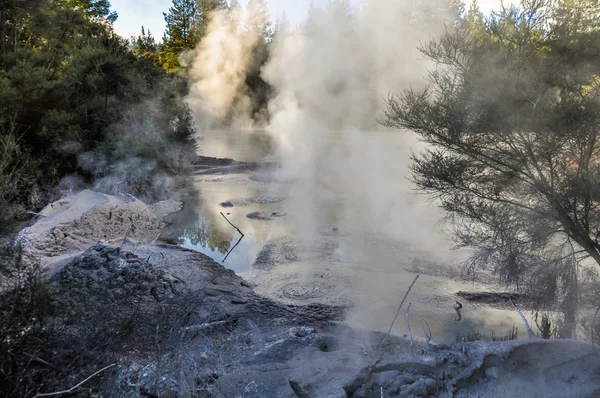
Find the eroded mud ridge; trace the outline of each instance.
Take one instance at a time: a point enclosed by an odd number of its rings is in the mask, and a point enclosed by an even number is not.
[[[117,364],[94,383],[108,396],[305,397],[369,397],[466,396],[518,396],[520,391],[539,391],[544,397],[561,396],[591,397],[600,392],[600,349],[579,341],[520,341],[487,343],[483,342],[438,346],[421,342],[411,345],[408,341],[393,337],[382,347],[383,334],[350,328],[338,322],[343,319],[343,308],[320,305],[294,306],[259,297],[246,282],[204,255],[168,245],[117,248],[97,243],[65,266],[52,280],[52,288],[62,311],[56,318],[67,321],[64,336],[58,340],[71,347],[87,347],[87,364],[81,367],[81,376],[110,362]],[[103,344],[89,344],[100,338]],[[61,358],[50,358],[59,364]]]

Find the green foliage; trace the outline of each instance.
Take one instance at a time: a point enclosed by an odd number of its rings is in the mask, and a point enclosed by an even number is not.
[[[173,0],[173,4],[167,13],[163,13],[166,24],[166,31],[163,39],[164,45],[164,49],[160,54],[159,61],[164,69],[169,72],[176,72],[181,68],[179,61],[181,53],[187,50],[193,50],[207,32],[207,28],[210,21],[211,14],[216,11],[228,9],[226,0]]]
[[[565,12],[566,1],[549,8],[544,1],[524,1],[522,8],[508,7],[486,19],[474,8],[440,39],[424,45],[420,51],[438,66],[431,74],[431,87],[424,91],[409,90],[390,98],[383,123],[388,126],[409,129],[417,133],[429,146],[424,153],[415,156],[412,169],[416,185],[437,198],[455,225],[458,245],[476,248],[470,266],[493,266],[504,282],[524,285],[529,277],[539,280],[540,275],[553,275],[555,291],[539,295],[558,303],[565,316],[566,330],[572,330],[577,299],[577,266],[586,257],[600,264],[600,190],[600,79],[600,32],[591,28],[585,13]],[[531,288],[539,288],[541,284],[531,281]],[[558,14],[569,17],[552,18]]]
[[[140,161],[140,170],[167,176],[184,168],[184,163],[195,150],[193,139],[195,132],[189,111],[182,102],[187,88],[177,76],[168,76],[157,64],[159,49],[151,35],[143,32],[132,52],[127,41],[114,34],[111,23],[117,16],[110,13],[110,3],[105,0],[37,0],[29,2],[2,2],[0,9],[0,32],[3,55],[0,60],[0,139],[18,142],[7,150],[0,176],[0,186],[8,186],[1,181],[14,178],[16,170],[35,169],[35,173],[20,173],[14,184],[7,184],[15,193],[4,188],[0,196],[0,222],[10,216],[9,209],[27,208],[34,211],[50,198],[62,177],[75,175],[90,186],[96,178],[105,177],[112,170],[81,163],[90,154],[103,159],[107,147],[127,144],[127,139],[116,140],[117,130],[128,132],[127,121],[135,122],[132,114],[142,112],[143,104],[154,103],[161,110],[152,114],[146,111],[145,137],[151,136],[173,150],[131,155]],[[124,187],[138,193],[143,188],[128,180]],[[154,181],[153,175],[146,175],[144,188],[148,188],[148,181]],[[35,164],[25,167],[26,159],[35,159]]]
[[[0,236],[10,231],[15,220],[24,215],[24,210],[22,204],[25,199],[22,194],[23,191],[27,191],[30,187],[31,181],[34,176],[32,170],[33,164],[26,153],[23,154],[19,141],[12,130],[7,132],[0,131]]]
[[[36,352],[35,347],[45,342],[49,335],[46,330],[47,322],[54,312],[54,306],[47,282],[43,279],[42,270],[38,263],[25,261],[20,247],[0,247],[0,395],[4,397],[14,397],[24,396],[23,385],[33,386],[38,381],[28,369],[35,367]]]

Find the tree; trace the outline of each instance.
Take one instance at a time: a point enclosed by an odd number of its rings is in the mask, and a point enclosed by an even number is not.
[[[141,191],[150,201],[165,190],[153,189],[158,175],[166,179],[186,166],[195,153],[194,130],[190,112],[183,100],[188,88],[179,77],[167,75],[156,63],[157,46],[151,35],[144,32],[132,49],[128,42],[114,33],[111,22],[114,17],[106,0],[46,0],[24,1],[0,0],[0,29],[3,51],[0,62],[0,229],[2,234],[17,218],[27,216],[27,210],[37,211],[58,194],[60,180],[78,181],[79,187],[103,188],[97,183],[118,175],[117,165],[125,169],[127,159],[134,161],[143,177],[131,180],[123,179],[123,186],[132,193]],[[116,149],[128,146],[129,152],[125,155]],[[140,144],[140,137],[144,138],[147,147]],[[111,193],[111,187],[105,184],[107,193]]]
[[[168,13],[163,13],[166,24],[166,30],[163,39],[165,50],[163,55],[164,61],[163,68],[168,71],[173,71],[179,69],[179,56],[185,49],[192,49],[196,46],[198,39],[197,27],[196,27],[198,12],[196,0],[173,0],[173,4],[169,9]]]
[[[197,4],[198,10],[196,24],[197,34],[200,39],[206,35],[207,31],[210,21],[212,13],[218,11],[223,11],[228,9],[228,5],[226,0],[197,0]]]
[[[412,173],[417,187],[438,199],[454,226],[458,245],[476,249],[469,266],[493,266],[503,282],[529,286],[540,300],[539,305],[556,301],[564,314],[562,336],[570,336],[574,327],[579,285],[578,277],[589,262],[600,264],[600,82],[598,66],[600,62],[600,31],[587,27],[565,1],[553,7],[540,0],[525,0],[520,8],[505,8],[486,19],[474,7],[439,39],[422,46],[421,52],[437,66],[430,74],[431,87],[423,91],[409,90],[389,98],[382,123],[386,126],[412,130],[428,145],[424,152],[413,157]],[[558,12],[569,18],[555,18]]]

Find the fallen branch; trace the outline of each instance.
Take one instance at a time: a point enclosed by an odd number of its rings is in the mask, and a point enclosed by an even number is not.
[[[55,396],[60,395],[67,394],[72,392],[97,375],[106,370],[114,366],[117,366],[114,363],[101,369],[96,372],[76,385],[67,390],[60,391],[51,393],[47,393],[37,394],[34,398],[42,397]]]
[[[242,237],[245,236],[233,223],[231,223],[223,213],[224,212],[220,212],[220,213],[226,221],[242,235]]]
[[[191,334],[198,334],[202,332],[208,331],[221,326],[228,326],[235,322],[235,319],[228,319],[226,320],[216,321],[212,322],[208,322],[198,325],[189,326],[182,329],[182,335],[187,336]]]
[[[31,361],[45,366],[52,367],[53,365],[47,361],[43,360],[43,359],[31,354],[26,353],[28,352],[22,352],[26,355],[30,357]]]
[[[410,327],[410,321],[409,316],[410,308],[412,303],[409,303],[409,304],[406,311],[406,322],[410,341],[411,353],[413,348],[414,342],[412,334]]]
[[[384,344],[389,337],[390,334],[392,330],[394,324],[406,299],[412,288],[415,283],[420,276],[420,274],[417,274],[415,278],[409,287],[402,300],[399,306],[395,316],[389,329],[381,344],[382,345]]]
[[[519,315],[524,323],[527,331],[529,339],[537,339],[537,337],[532,330],[529,325],[527,320],[524,315],[511,299],[510,300],[510,301],[512,305]]]

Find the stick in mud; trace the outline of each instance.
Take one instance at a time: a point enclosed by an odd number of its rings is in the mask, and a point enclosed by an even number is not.
[[[231,223],[223,213],[224,212],[220,212],[220,213],[227,222],[239,232],[242,236],[242,237],[245,236],[233,223]]]
[[[392,330],[394,324],[406,299],[412,288],[415,283],[420,276],[420,274],[417,274],[415,278],[409,287],[400,304],[397,311],[395,316],[389,329],[381,344],[382,346],[387,340]]]
[[[521,318],[525,325],[526,329],[527,330],[529,339],[537,339],[537,337],[532,330],[529,325],[527,320],[523,314],[520,310],[514,303],[511,298],[510,301],[512,305],[515,309]]]
[[[410,317],[409,319],[410,312],[410,308],[412,303],[409,303],[409,304],[406,311],[406,321],[408,332],[410,338],[410,342],[411,352],[412,353],[413,346],[414,342],[412,334],[410,327]]]

